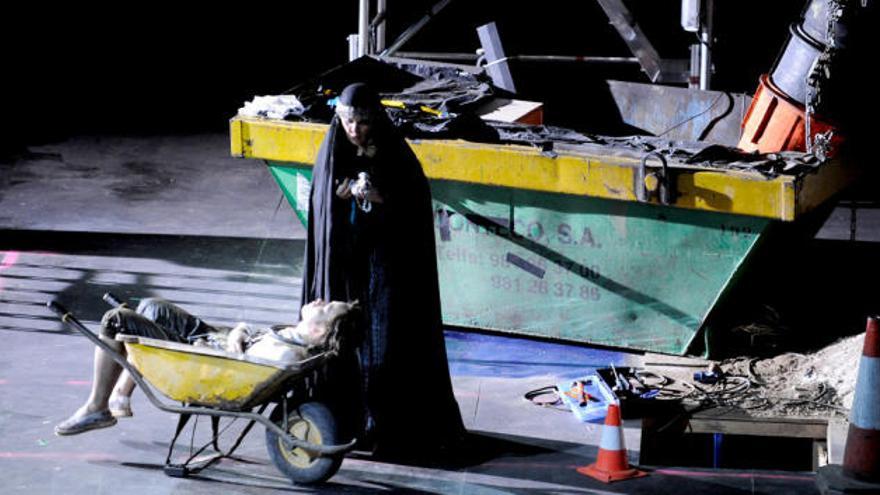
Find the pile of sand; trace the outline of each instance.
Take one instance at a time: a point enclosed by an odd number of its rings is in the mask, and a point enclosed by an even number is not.
[[[858,368],[863,348],[864,333],[838,341],[812,354],[785,353],[771,358],[740,358],[720,363],[726,374],[750,377],[752,385],[743,398],[744,402],[757,405],[751,412],[756,415],[817,416],[845,416],[852,404]]]

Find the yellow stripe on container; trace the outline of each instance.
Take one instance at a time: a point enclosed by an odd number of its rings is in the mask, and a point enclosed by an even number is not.
[[[410,144],[421,162],[427,176],[434,180],[449,180],[488,185],[628,201],[636,201],[634,188],[639,159],[610,153],[591,155],[577,151],[560,150],[555,157],[546,156],[536,149],[528,146],[475,143],[458,140],[410,140]],[[671,206],[754,216],[789,221],[813,208],[841,189],[855,177],[855,167],[837,161],[821,166],[816,173],[768,178],[756,172],[713,169],[679,168],[675,169],[677,197]],[[233,156],[262,159],[280,162],[313,163],[327,127],[323,124],[317,124],[237,117],[231,120],[231,151]]]

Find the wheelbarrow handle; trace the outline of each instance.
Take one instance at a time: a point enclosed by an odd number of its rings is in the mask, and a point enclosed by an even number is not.
[[[52,300],[47,303],[48,308],[60,316],[63,321],[65,317],[65,315],[69,315],[69,311],[62,305],[56,301]]]
[[[127,303],[122,300],[115,295],[107,291],[102,297],[104,301],[115,308],[123,307],[127,307]]]
[[[130,372],[132,367],[127,361],[125,356],[112,348],[84,325],[71,313],[62,305],[56,301],[52,300],[47,303],[47,306],[53,311],[59,315],[62,321],[82,334],[95,345],[109,354],[111,358]]]
[[[130,373],[135,382],[142,388],[151,402],[159,408],[165,407],[149,390],[146,383],[141,374],[133,365],[128,362],[125,355],[112,348],[97,335],[91,331],[70,312],[62,305],[53,299],[47,303],[48,308],[58,314],[63,322],[79,332],[96,346],[105,352],[118,364]]]
[[[97,346],[113,354],[119,355],[123,361],[125,359],[119,353],[110,348],[91,331],[87,328],[71,313],[62,305],[53,299],[46,304],[53,311],[60,316],[62,321],[81,333],[85,336]]]

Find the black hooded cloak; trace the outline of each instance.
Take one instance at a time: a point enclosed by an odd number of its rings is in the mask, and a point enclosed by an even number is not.
[[[417,158],[390,122],[375,93],[359,83],[346,88],[339,99],[342,104],[372,111],[370,138],[375,150],[372,157],[358,153],[358,148],[349,141],[337,115],[333,118],[314,165],[308,220],[308,236],[304,262],[302,304],[320,298],[326,300],[361,301],[364,335],[359,348],[359,371],[336,378],[334,388],[347,390],[345,397],[332,400],[338,408],[361,411],[343,420],[354,434],[373,441],[378,450],[411,452],[420,446],[430,450],[459,440],[464,431],[460,413],[452,392],[442,326],[430,188]],[[384,203],[373,203],[371,212],[363,212],[352,199],[339,199],[335,190],[345,178],[356,179],[359,172],[367,172]],[[352,393],[360,383],[360,393]],[[355,405],[352,397],[360,397]]]

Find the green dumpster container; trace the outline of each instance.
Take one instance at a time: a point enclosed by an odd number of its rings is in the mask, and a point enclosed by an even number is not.
[[[813,173],[770,177],[754,172],[695,167],[669,162],[675,195],[670,204],[637,200],[641,155],[603,146],[578,147],[548,157],[531,147],[434,140],[410,142],[431,182],[444,323],[451,325],[674,354],[685,354],[713,314],[775,223],[796,221],[842,188],[855,174],[840,160],[826,163]],[[231,148],[234,156],[263,159],[302,222],[306,221],[312,164],[327,126],[238,117],[231,120]]]

